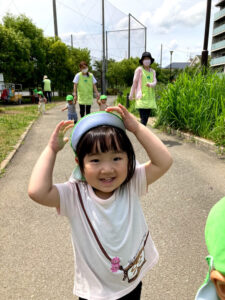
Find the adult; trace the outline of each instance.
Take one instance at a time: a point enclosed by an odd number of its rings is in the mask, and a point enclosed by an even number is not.
[[[48,79],[47,75],[44,75],[43,80],[43,88],[45,97],[49,103],[50,101],[51,103],[51,81],[52,80]]]
[[[130,93],[129,98],[131,100],[135,100],[136,101],[135,105],[138,110],[140,115],[141,123],[146,126],[149,117],[152,109],[156,109],[157,107],[155,99],[155,93],[154,88],[157,83],[156,74],[155,70],[151,68],[151,64],[155,61],[154,60],[149,52],[144,52],[139,62],[141,66],[140,66],[135,70],[133,82]]]
[[[80,72],[76,74],[73,81],[74,85],[74,99],[76,103],[77,99],[80,107],[80,116],[82,117],[87,114],[91,113],[91,106],[93,103],[93,89],[94,91],[98,100],[100,97],[96,85],[97,82],[95,78],[92,73],[88,72],[88,65],[85,61],[81,61],[79,65],[80,69]]]

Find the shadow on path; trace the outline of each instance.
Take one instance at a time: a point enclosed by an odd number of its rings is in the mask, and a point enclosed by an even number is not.
[[[167,147],[181,146],[183,144],[178,142],[177,141],[169,140],[161,140],[166,146],[167,144]]]

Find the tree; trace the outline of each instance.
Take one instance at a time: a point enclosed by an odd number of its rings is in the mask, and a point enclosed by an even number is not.
[[[0,23],[0,42],[1,46],[0,57],[0,69],[4,74],[5,81],[8,82],[22,83],[25,84],[29,77],[30,63],[30,43],[28,39],[26,39],[22,33],[17,33],[11,28],[4,27]]]
[[[3,22],[6,29],[11,29],[11,32],[15,31],[14,32],[22,37],[26,46],[30,53],[28,61],[29,65],[29,70],[26,74],[24,82],[20,81],[26,86],[34,85],[34,82],[37,83],[42,75],[44,67],[45,62],[44,41],[43,31],[35,26],[30,19],[23,15],[16,17],[10,14],[8,14],[3,18]],[[23,47],[21,49],[23,52]]]

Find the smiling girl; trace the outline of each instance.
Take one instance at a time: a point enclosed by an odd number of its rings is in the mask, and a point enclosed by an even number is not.
[[[71,135],[71,145],[75,153],[75,157],[78,167],[69,181],[61,184],[52,185],[52,174],[57,153],[63,148],[68,139],[64,137],[65,132],[73,126],[70,121],[59,123],[52,135],[47,146],[41,155],[34,168],[30,181],[28,193],[31,198],[40,204],[57,208],[60,214],[68,217],[72,231],[72,241],[74,249],[76,263],[75,268],[74,294],[83,299],[101,300],[128,299],[140,299],[143,276],[158,262],[158,254],[149,232],[140,203],[139,197],[147,193],[147,187],[162,176],[171,167],[172,159],[166,147],[148,128],[138,122],[134,116],[127,111],[120,103],[117,107],[107,108],[107,112],[99,112],[87,115],[76,124]],[[145,150],[150,160],[142,165],[136,166],[135,154],[131,143],[126,134],[126,129],[134,134]],[[122,118],[118,117],[113,112],[119,113]]]

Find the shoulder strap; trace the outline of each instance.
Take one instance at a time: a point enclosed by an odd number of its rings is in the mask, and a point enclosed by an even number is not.
[[[87,220],[89,225],[96,240],[102,252],[109,261],[111,262],[111,259],[103,247],[100,241],[99,240],[97,235],[94,229],[86,212],[83,202],[80,191],[79,187],[77,183],[76,184],[75,182],[78,193],[78,195],[80,202],[82,208]]]
[[[111,259],[103,247],[100,241],[99,240],[97,235],[95,231],[87,214],[84,206],[82,198],[79,187],[77,183],[78,182],[75,182],[78,193],[78,195],[80,202],[82,208],[87,220],[89,225],[96,240],[102,252],[109,261],[111,262]],[[144,247],[146,243],[149,235],[149,230],[148,232],[145,239],[144,243]]]

